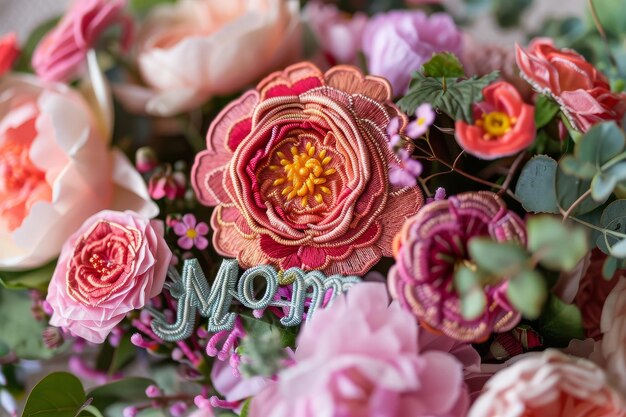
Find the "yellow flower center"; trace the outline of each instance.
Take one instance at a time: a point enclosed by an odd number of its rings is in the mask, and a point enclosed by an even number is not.
[[[188,237],[192,239],[196,238],[198,234],[196,230],[191,228],[187,230],[186,235]]]
[[[502,136],[510,131],[512,126],[514,126],[516,119],[509,117],[505,112],[494,111],[486,114],[483,114],[482,119],[476,122],[477,125],[483,127],[485,134],[485,139],[488,140]]]
[[[331,195],[331,190],[322,184],[327,182],[327,177],[336,173],[336,168],[327,168],[327,166],[333,158],[327,155],[327,151],[323,150],[316,154],[316,148],[308,141],[303,152],[299,152],[296,146],[291,147],[291,153],[290,157],[281,152],[276,153],[280,160],[280,166],[276,165],[270,165],[269,170],[277,172],[280,176],[273,183],[274,186],[278,186],[287,185],[282,189],[281,194],[289,201],[297,197],[301,198],[300,203],[302,207],[306,207],[309,203],[309,196],[313,196],[316,202],[321,204],[323,201],[323,194]]]
[[[424,125],[426,121],[427,120],[423,117],[419,117],[416,121],[417,125],[420,126]]]

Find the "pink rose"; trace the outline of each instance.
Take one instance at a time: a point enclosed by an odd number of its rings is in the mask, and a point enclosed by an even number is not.
[[[17,39],[15,33],[10,33],[0,38],[0,76],[7,72],[11,69],[13,64],[15,60],[19,54],[19,50],[17,44]]]
[[[601,323],[602,338],[601,345],[601,350],[604,366],[608,373],[612,377],[624,396],[626,396],[626,278],[622,277],[607,298],[602,312]]]
[[[413,318],[395,303],[390,306],[384,283],[362,283],[351,288],[347,295],[339,297],[328,308],[318,311],[315,317],[303,327],[298,339],[298,347],[295,353],[295,365],[280,372],[275,382],[270,382],[265,389],[252,399],[249,417],[310,417],[331,416],[354,417],[447,417],[464,416],[467,408],[467,393],[464,386],[462,365],[450,353],[434,350],[423,353],[418,349],[418,329]]]
[[[149,88],[121,86],[115,90],[118,96],[129,109],[161,116],[168,116],[197,107],[214,95],[225,95],[237,92],[271,71],[296,60],[299,56],[301,39],[297,0],[287,0],[181,0],[174,4],[162,5],[154,8],[145,21],[138,36],[137,63],[143,80]]]
[[[35,77],[8,75],[0,79],[0,268],[22,269],[40,266],[56,257],[68,236],[75,231],[86,218],[105,208],[132,209],[151,217],[158,213],[157,207],[150,199],[143,179],[121,152],[109,150],[102,127],[104,123],[97,119],[95,109],[90,108],[84,98],[63,84],[43,84]]]
[[[383,256],[390,256],[393,238],[406,218],[416,213],[423,203],[423,194],[417,186],[405,187],[389,184],[389,167],[397,158],[388,146],[387,126],[394,117],[399,117],[401,131],[406,124],[406,118],[392,102],[390,85],[383,79],[364,75],[355,67],[337,66],[324,73],[310,63],[300,63],[270,75],[256,87],[229,105],[214,119],[207,135],[207,150],[198,154],[192,170],[192,183],[200,203],[217,207],[212,214],[213,240],[215,249],[224,256],[237,257],[243,268],[266,263],[284,269],[299,267],[307,270],[318,269],[327,274],[364,274]]]
[[[551,95],[560,105],[575,127],[581,131],[585,132],[594,124],[607,120],[613,120],[620,121],[626,111],[626,94],[611,93],[609,82],[606,77],[580,55],[572,50],[554,48],[553,40],[540,38],[534,40],[526,50],[516,46],[516,59],[522,75],[537,91]]]
[[[48,289],[47,301],[53,310],[49,324],[69,330],[71,333],[94,343],[102,343],[113,327],[119,323],[128,312],[143,307],[148,299],[160,294],[167,274],[171,253],[163,237],[164,229],[160,221],[150,220],[133,212],[102,211],[90,217],[65,243]]]
[[[74,76],[85,60],[87,52],[95,43],[103,32],[112,25],[121,22],[123,30],[122,45],[127,46],[130,41],[131,30],[130,21],[123,14],[123,9],[127,0],[75,0],[69,9],[60,21],[42,40],[37,47],[33,55],[32,65],[37,75],[41,78],[48,81],[68,81]]]
[[[483,392],[471,408],[468,417],[626,417],[626,405],[620,395],[608,385],[605,373],[597,366],[589,361],[568,356],[554,350],[548,350],[539,354],[529,354],[512,365],[496,373],[487,383]]]

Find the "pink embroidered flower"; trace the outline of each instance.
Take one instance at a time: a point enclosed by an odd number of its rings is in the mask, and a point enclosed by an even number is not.
[[[109,150],[96,111],[89,106],[84,98],[63,84],[43,83],[34,77],[8,74],[0,79],[0,269],[23,269],[41,266],[58,255],[64,242],[90,215],[107,208],[131,209],[150,217],[158,214],[158,208],[150,199],[143,180],[122,152]]]
[[[560,104],[561,108],[570,119],[576,128],[584,132],[597,123],[608,120],[620,121],[626,112],[626,94],[612,93],[607,78],[582,56],[571,50],[555,48],[552,40],[544,38],[538,38],[533,41],[526,50],[516,46],[516,59],[522,75],[537,91],[549,94]]]
[[[161,222],[147,219],[133,212],[102,211],[89,218],[65,243],[48,289],[47,301],[53,310],[50,324],[70,331],[74,334],[94,343],[102,343],[113,327],[119,323],[128,312],[143,307],[147,301],[161,292],[166,276],[171,254],[163,237],[164,230]]]
[[[608,385],[605,373],[590,361],[572,357],[551,349],[539,354],[531,354],[495,374],[487,383],[484,390],[470,410],[468,417],[621,417],[626,416],[626,405],[620,395]]]
[[[84,62],[88,50],[92,48],[102,33],[113,24],[121,23],[123,30],[122,42],[125,48],[129,44],[131,33],[130,21],[123,14],[123,9],[127,0],[74,0],[70,8],[52,31],[47,34],[38,45],[33,55],[32,65],[37,75],[41,78],[48,81],[68,81],[73,77]]]
[[[363,274],[383,256],[390,256],[392,240],[405,218],[415,213],[422,205],[423,197],[418,187],[394,187],[388,183],[389,164],[398,161],[389,148],[386,129],[392,117],[399,117],[402,130],[407,120],[392,102],[389,83],[377,77],[364,76],[354,67],[338,66],[323,74],[310,63],[302,63],[270,75],[251,91],[226,107],[214,121],[207,135],[207,149],[197,156],[192,172],[192,182],[199,201],[206,205],[215,206],[211,223],[214,230],[214,247],[222,256],[236,257],[244,268],[260,264],[272,264],[282,269],[293,267],[322,270],[326,274]]]
[[[294,365],[279,372],[276,382],[268,382],[267,387],[252,399],[249,417],[310,417],[331,416],[354,417],[464,417],[468,404],[467,392],[464,386],[462,365],[451,354],[436,350],[421,352],[418,347],[418,329],[412,317],[395,303],[390,306],[385,286],[379,283],[362,283],[351,288],[347,295],[339,297],[328,308],[318,311],[313,319],[304,326],[299,336]]]
[[[601,346],[604,367],[626,399],[626,277],[620,277],[619,281],[607,298],[602,311],[601,324],[602,337]]]
[[[195,245],[198,249],[202,250],[206,249],[208,245],[208,240],[203,236],[208,233],[209,229],[207,224],[203,222],[197,223],[196,217],[193,214],[189,213],[183,216],[182,221],[178,221],[174,226],[173,229],[176,235],[181,236],[178,240],[178,244],[182,249],[190,250]]]
[[[19,54],[19,50],[17,44],[17,39],[15,33],[10,33],[0,38],[0,76],[7,72],[11,69],[13,64],[15,60]]]
[[[389,272],[388,281],[391,294],[406,308],[411,310],[424,325],[441,332],[455,339],[468,342],[485,340],[492,331],[501,332],[512,329],[520,319],[520,314],[513,310],[506,297],[507,281],[484,288],[488,307],[480,316],[472,320],[465,319],[460,312],[460,298],[453,286],[453,276],[457,264],[468,261],[467,244],[472,237],[487,236],[498,241],[516,241],[525,246],[526,236],[524,223],[517,215],[509,211],[498,196],[488,191],[460,193],[445,200],[434,201],[424,206],[417,215],[407,220],[395,241],[395,253],[396,263]]]

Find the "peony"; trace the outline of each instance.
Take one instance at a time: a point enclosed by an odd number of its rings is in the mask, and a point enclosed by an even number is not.
[[[455,122],[455,137],[460,146],[467,152],[481,159],[493,159],[515,154],[523,150],[532,144],[535,138],[534,107],[524,103],[520,95],[513,85],[506,82],[496,82],[483,89],[484,101],[474,104],[473,114],[475,122],[471,125],[461,120]]]
[[[50,321],[51,325],[64,328],[74,334],[94,343],[102,343],[110,332],[125,316],[128,312],[143,307],[148,299],[160,294],[167,274],[171,253],[163,237],[164,229],[160,221],[150,220],[133,212],[102,211],[90,217],[65,243],[48,289],[47,301],[53,311]]]
[[[121,23],[123,30],[123,46],[129,46],[131,32],[130,21],[122,12],[127,0],[75,0],[67,12],[53,30],[48,33],[39,44],[33,55],[32,65],[37,75],[41,78],[48,81],[68,81],[73,77],[85,61],[88,50],[94,46],[101,34],[113,24]]]
[[[501,242],[512,241],[526,245],[526,236],[524,223],[514,212],[508,211],[502,200],[495,194],[486,191],[461,193],[446,200],[435,201],[426,205],[413,217],[408,219],[396,240],[397,249],[395,255],[396,263],[389,272],[388,281],[391,294],[406,308],[412,311],[424,325],[441,332],[450,337],[461,341],[470,342],[485,340],[493,331],[502,332],[512,329],[520,319],[520,314],[513,309],[506,297],[507,280],[484,288],[488,306],[481,315],[472,320],[466,319],[461,315],[460,298],[453,285],[453,277],[457,264],[468,262],[467,245],[471,237],[486,236]]]
[[[622,277],[607,298],[602,312],[601,321],[601,329],[602,333],[601,350],[603,361],[608,373],[612,377],[624,396],[626,396],[626,278]]]
[[[430,59],[433,53],[445,51],[460,55],[462,44],[461,32],[456,27],[451,17],[444,13],[436,13],[428,17],[423,11],[390,11],[392,12],[378,14],[366,25],[363,37],[363,50],[367,59],[368,70],[372,74],[387,78],[393,87],[394,92],[399,95],[405,93],[408,87],[412,72],[420,69],[422,65]]]
[[[319,43],[320,48],[330,63],[334,64],[347,64],[358,65],[358,53],[361,48],[363,30],[369,19],[365,13],[356,13],[352,16],[345,16],[334,4],[323,4],[318,1],[311,1],[305,6],[304,14],[313,32]]]
[[[626,94],[611,93],[609,82],[606,77],[580,55],[572,50],[555,48],[552,40],[544,38],[534,39],[526,50],[516,46],[516,59],[522,75],[537,91],[551,95],[559,104],[574,126],[581,131],[585,132],[593,125],[602,121],[611,120],[620,121],[626,112]]]
[[[11,69],[13,64],[15,60],[19,54],[19,50],[17,44],[17,39],[15,33],[10,33],[0,38],[0,76],[7,72]]]
[[[253,398],[250,407],[250,417],[329,417],[333,416],[352,417],[438,417],[464,416],[467,408],[467,394],[464,386],[462,366],[451,354],[435,350],[422,353],[418,347],[418,329],[412,317],[396,304],[388,305],[388,296],[382,283],[363,283],[352,288],[347,295],[337,299],[328,308],[318,311],[313,319],[305,324],[298,338],[298,347],[295,353],[295,365],[280,371],[275,382],[269,382],[266,388]]]
[[[393,117],[399,117],[401,129],[406,125],[406,118],[391,101],[391,89],[386,81],[377,77],[364,76],[354,67],[338,66],[323,74],[310,63],[301,63],[270,75],[252,90],[225,108],[212,123],[207,136],[207,150],[197,155],[192,171],[192,183],[199,201],[206,205],[217,206],[212,215],[214,248],[223,256],[236,257],[244,268],[262,264],[271,264],[283,269],[298,267],[308,270],[320,270],[327,274],[362,275],[383,256],[390,256],[393,237],[405,220],[419,209],[424,199],[418,187],[396,187],[388,184],[389,165],[398,159],[388,147],[387,125]]]
[[[297,0],[184,0],[172,4],[154,7],[138,33],[137,63],[143,80],[151,90],[135,87],[117,89],[118,96],[131,108],[162,116],[168,116],[197,107],[214,95],[225,95],[235,93],[274,69],[294,61],[299,57],[301,39]]]
[[[605,373],[593,363],[586,360],[571,357],[551,349],[539,354],[529,354],[509,367],[497,372],[487,383],[483,392],[471,408],[468,417],[621,417],[626,416],[626,405],[617,393],[608,385]]]
[[[0,81],[0,268],[22,269],[40,266],[57,256],[64,242],[87,217],[105,208],[132,209],[151,217],[159,213],[156,205],[150,200],[143,180],[121,152],[108,150],[104,135],[98,128],[99,124],[95,116],[96,112],[89,107],[84,99],[66,86],[58,84],[43,84],[37,79],[27,76],[6,75]]]

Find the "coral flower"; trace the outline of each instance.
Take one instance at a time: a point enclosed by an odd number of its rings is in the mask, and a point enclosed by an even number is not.
[[[626,417],[626,405],[618,393],[608,385],[606,375],[601,369],[591,362],[565,355],[555,350],[548,350],[539,354],[531,354],[497,373],[488,381],[482,394],[471,408],[468,417]]]
[[[474,105],[474,116],[475,122],[471,125],[463,121],[457,121],[455,126],[457,143],[467,152],[479,158],[488,160],[512,155],[528,147],[533,143],[535,136],[534,107],[524,103],[518,91],[510,84],[506,82],[497,82],[483,88],[484,101]]]
[[[485,288],[488,308],[477,318],[470,320],[464,318],[460,311],[460,298],[453,285],[454,272],[458,264],[467,263],[467,244],[472,237],[487,236],[499,242],[516,241],[525,246],[526,238],[524,223],[516,214],[507,210],[503,202],[497,195],[488,191],[461,193],[446,200],[434,201],[424,206],[417,215],[408,220],[396,240],[396,263],[389,272],[389,285],[392,296],[400,300],[401,304],[412,311],[422,323],[455,339],[468,342],[484,340],[492,331],[501,332],[509,330],[521,319],[519,313],[514,311],[506,297],[507,281]]]
[[[243,268],[266,263],[285,269],[292,267],[321,270],[327,274],[363,274],[383,256],[390,256],[393,237],[400,229],[404,219],[414,214],[422,206],[423,198],[420,188],[395,186],[389,183],[389,166],[400,162],[388,146],[389,136],[386,132],[389,122],[397,116],[401,131],[406,124],[406,118],[391,101],[392,94],[389,84],[381,78],[364,75],[354,67],[342,66],[334,67],[324,74],[310,63],[301,63],[270,75],[252,90],[225,108],[214,121],[207,135],[207,149],[197,156],[192,172],[192,182],[200,203],[216,207],[210,223],[215,230],[213,241],[215,249],[224,256],[237,257]]]
[[[17,46],[17,39],[15,33],[10,33],[0,38],[0,76],[9,71],[11,68],[15,60],[19,54],[19,50]]]

